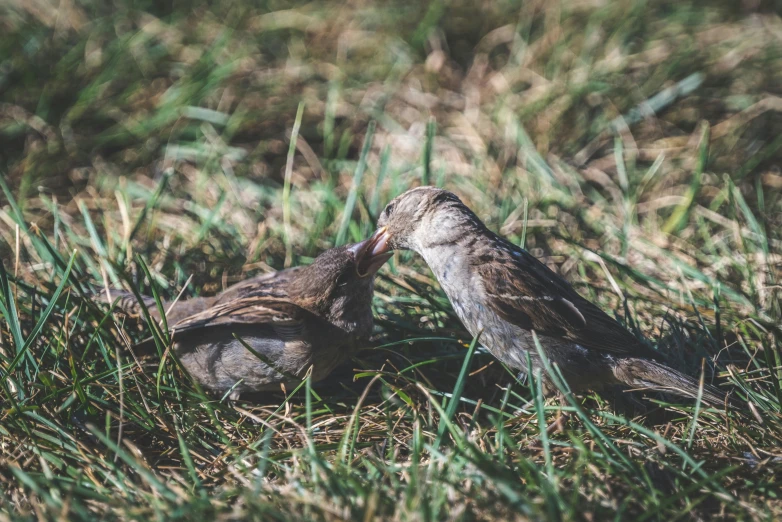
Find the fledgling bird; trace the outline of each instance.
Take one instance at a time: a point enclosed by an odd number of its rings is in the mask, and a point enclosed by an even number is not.
[[[489,230],[474,213],[451,192],[431,187],[419,187],[400,195],[387,205],[378,220],[378,228],[372,238],[374,256],[395,249],[413,250],[424,258],[450,300],[457,315],[473,336],[480,334],[479,341],[499,360],[512,368],[528,371],[528,354],[534,370],[541,368],[544,393],[550,395],[556,392],[556,387],[545,370],[533,340],[532,331],[536,333],[546,357],[558,366],[571,389],[575,392],[617,384],[638,388],[654,389],[692,398],[697,397],[699,385],[697,381],[661,363],[659,354],[644,344],[612,318],[576,292],[571,285],[526,251]],[[716,406],[724,404],[725,396],[713,386],[704,386],[702,400]]]
[[[322,253],[311,264],[253,278],[232,286],[215,297],[196,298],[177,303],[165,314],[174,342],[174,350],[185,369],[204,387],[222,393],[231,390],[233,398],[244,392],[280,389],[280,384],[297,385],[312,365],[312,381],[323,379],[338,365],[349,358],[371,335],[373,324],[371,305],[376,271],[391,257],[392,253],[374,253],[374,241],[367,240],[353,245],[333,248]],[[135,315],[141,314],[141,309],[133,294],[122,293],[112,299],[122,311]],[[154,300],[146,297],[144,303],[153,318],[159,319]],[[235,338],[234,334],[243,340],[252,350]]]

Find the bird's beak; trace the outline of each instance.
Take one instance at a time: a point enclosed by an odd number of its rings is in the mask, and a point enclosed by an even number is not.
[[[373,235],[368,240],[371,244],[371,251],[372,255],[379,255],[387,253],[391,251],[388,243],[391,236],[385,226],[377,229]]]
[[[388,236],[384,226],[375,232],[370,238],[354,245],[350,248],[354,251],[356,263],[356,270],[359,277],[366,277],[374,275],[394,254],[387,246]]]

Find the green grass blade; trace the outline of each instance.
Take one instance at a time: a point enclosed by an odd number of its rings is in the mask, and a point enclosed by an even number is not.
[[[355,170],[351,187],[343,212],[342,220],[340,225],[335,244],[340,245],[344,244],[346,239],[348,228],[350,224],[358,193],[366,169],[368,156],[371,149],[376,123],[373,119],[368,125],[361,154]]]

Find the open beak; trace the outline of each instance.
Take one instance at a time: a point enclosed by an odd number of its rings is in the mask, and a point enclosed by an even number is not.
[[[371,237],[350,247],[354,252],[355,256],[357,274],[362,278],[374,275],[380,268],[384,264],[393,256],[393,252],[389,249],[387,244],[389,236],[386,232],[386,228],[382,227],[375,232]]]

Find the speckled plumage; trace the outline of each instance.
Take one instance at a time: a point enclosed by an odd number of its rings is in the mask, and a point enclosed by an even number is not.
[[[534,369],[540,368],[544,377],[544,391],[551,394],[556,388],[546,374],[533,341],[532,330],[536,333],[547,358],[559,367],[572,390],[598,389],[606,385],[623,384],[638,388],[654,388],[693,398],[698,394],[698,382],[659,362],[659,355],[596,306],[579,295],[572,286],[527,252],[487,229],[477,216],[452,193],[431,187],[422,187],[406,192],[389,203],[378,220],[378,230],[374,236],[376,254],[389,249],[410,249],[421,255],[430,267],[468,331],[474,336],[480,334],[480,342],[498,359],[512,368],[528,371],[528,355]],[[723,404],[724,394],[707,385],[702,393],[705,400],[713,404]]]
[[[217,296],[191,299],[175,303],[166,316],[176,352],[185,369],[204,387],[219,392],[233,391],[234,395],[248,391],[279,389],[280,384],[295,385],[312,366],[312,378],[317,381],[325,377],[338,365],[347,359],[371,334],[373,322],[371,309],[374,275],[391,254],[371,255],[372,242],[365,241],[359,244],[330,249],[317,257],[311,265],[256,277],[234,285]],[[141,310],[133,294],[113,295],[118,308],[138,316]],[[144,304],[155,319],[160,319],[153,299],[144,297]],[[253,351],[249,350],[234,335],[240,337]]]

